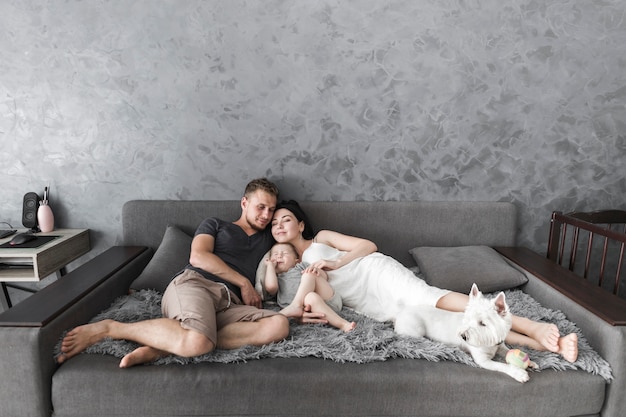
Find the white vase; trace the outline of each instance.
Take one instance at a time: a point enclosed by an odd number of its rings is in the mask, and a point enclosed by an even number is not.
[[[37,213],[37,218],[39,227],[42,232],[50,232],[54,230],[54,216],[50,206],[47,203],[47,201],[41,201]]]

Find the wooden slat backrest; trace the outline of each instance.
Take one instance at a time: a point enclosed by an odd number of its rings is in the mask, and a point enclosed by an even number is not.
[[[618,294],[623,275],[623,267],[626,242],[626,211],[620,210],[603,210],[591,212],[575,212],[564,214],[557,211],[552,213],[548,246],[547,257],[563,267],[566,261],[569,270],[586,279],[593,279],[601,287]],[[611,283],[604,280],[608,270],[616,271]],[[581,265],[577,260],[579,252],[584,252],[584,261]],[[599,239],[602,247],[593,244]],[[583,248],[581,244],[585,242],[586,237],[586,244]]]

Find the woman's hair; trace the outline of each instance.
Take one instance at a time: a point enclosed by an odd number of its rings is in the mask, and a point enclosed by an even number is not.
[[[277,205],[276,210],[281,209],[286,209],[290,211],[296,218],[300,222],[304,222],[304,229],[301,236],[305,239],[312,239],[315,235],[314,231],[305,213],[300,206],[297,201],[293,200],[283,200]]]

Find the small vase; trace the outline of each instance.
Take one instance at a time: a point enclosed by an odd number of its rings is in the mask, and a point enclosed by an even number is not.
[[[50,232],[54,230],[54,216],[50,206],[48,205],[47,201],[41,201],[37,213],[37,218],[39,227],[42,232]]]

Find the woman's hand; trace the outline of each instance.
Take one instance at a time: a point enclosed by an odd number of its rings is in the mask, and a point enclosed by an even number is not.
[[[319,263],[323,261],[318,261],[320,262],[315,262],[315,263],[306,267],[302,272],[303,274],[308,273],[309,273],[313,274],[317,276],[324,272],[323,266]]]
[[[340,267],[340,263],[336,260],[326,260],[322,259],[311,264],[309,267],[310,268],[322,270],[334,270]]]
[[[302,274],[312,274],[316,277],[320,277],[328,281],[329,277],[325,270],[319,267],[313,266],[308,266],[303,272],[302,270]]]

